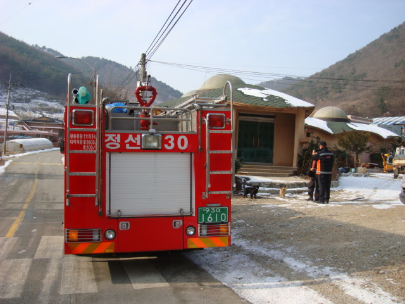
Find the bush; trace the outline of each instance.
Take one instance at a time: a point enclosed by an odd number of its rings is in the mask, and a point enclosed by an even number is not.
[[[298,170],[297,170],[299,175],[306,175],[307,171],[310,169],[312,160],[312,151],[314,150],[318,150],[319,148],[320,137],[313,137],[306,148],[305,146],[299,155],[298,164]]]
[[[236,158],[235,163],[235,174],[240,170],[243,164],[243,162],[241,158]]]

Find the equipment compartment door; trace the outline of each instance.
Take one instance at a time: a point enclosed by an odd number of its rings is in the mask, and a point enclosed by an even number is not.
[[[194,212],[193,204],[192,159],[192,154],[188,153],[139,152],[141,153],[107,153],[107,204],[108,214],[113,217],[133,217],[156,216],[176,216],[189,215]]]

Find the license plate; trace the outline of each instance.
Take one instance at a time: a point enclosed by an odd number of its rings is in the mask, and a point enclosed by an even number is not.
[[[228,207],[202,207],[198,209],[198,222],[201,223],[215,223],[228,222]]]

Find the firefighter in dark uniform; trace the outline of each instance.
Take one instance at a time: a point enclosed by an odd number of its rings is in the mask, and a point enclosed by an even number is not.
[[[314,150],[313,149],[312,156],[312,162],[311,167],[308,172],[307,174],[310,178],[310,180],[308,186],[308,192],[309,198],[306,200],[310,201],[313,201],[318,202],[319,200],[319,193],[318,178],[315,171],[316,171],[316,160],[314,160],[314,156],[318,153]]]
[[[329,204],[330,194],[330,190],[332,174],[332,169],[334,162],[334,154],[328,150],[325,141],[320,141],[319,145],[320,149],[317,153],[313,158],[316,162],[316,173],[318,177],[319,189],[319,203],[325,204]]]

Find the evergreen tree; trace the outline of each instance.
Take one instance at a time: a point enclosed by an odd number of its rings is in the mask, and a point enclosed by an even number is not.
[[[349,132],[344,132],[337,135],[338,145],[347,151],[355,155],[355,168],[357,168],[357,163],[360,163],[360,157],[362,153],[371,151],[371,146],[367,145],[369,144],[370,135],[368,132],[358,131],[351,131]]]

